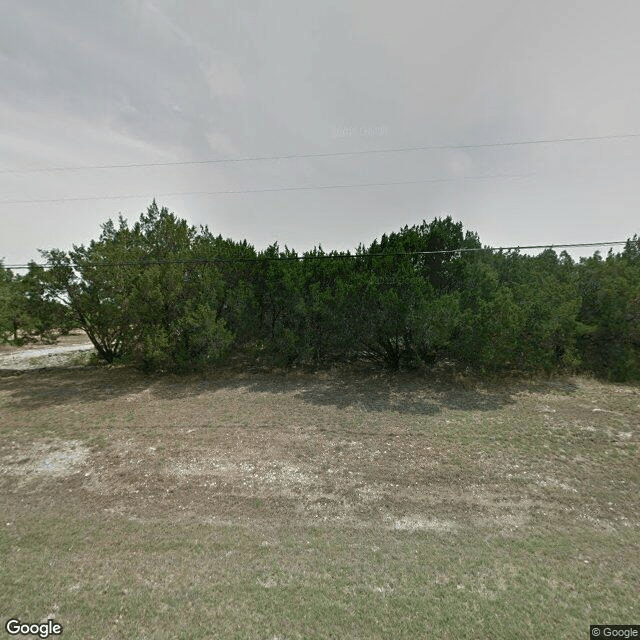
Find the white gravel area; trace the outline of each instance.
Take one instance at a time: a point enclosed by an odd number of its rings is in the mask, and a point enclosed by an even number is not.
[[[35,366],[55,366],[63,363],[59,360],[65,360],[67,355],[76,352],[83,352],[94,349],[93,344],[85,344],[81,345],[73,345],[36,348],[11,353],[4,355],[0,355],[0,369],[29,369]],[[46,358],[46,361],[39,360],[35,363],[30,362],[37,358],[39,359]]]

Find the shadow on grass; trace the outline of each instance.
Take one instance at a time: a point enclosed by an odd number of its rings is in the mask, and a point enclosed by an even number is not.
[[[479,411],[491,411],[514,403],[519,392],[540,392],[573,393],[577,387],[573,382],[562,379],[551,381],[520,380],[484,381],[457,378],[447,373],[381,373],[370,370],[347,369],[306,373],[297,371],[256,373],[250,374],[234,369],[223,369],[204,375],[177,376],[173,375],[148,376],[123,366],[111,367],[57,368],[24,371],[0,370],[0,392],[4,397],[4,409],[25,410],[79,404],[88,404],[130,398],[144,392],[149,400],[184,400],[227,390],[240,390],[244,393],[288,394],[305,404],[342,409],[359,409],[374,412],[394,411],[402,414],[433,415],[444,409]]]

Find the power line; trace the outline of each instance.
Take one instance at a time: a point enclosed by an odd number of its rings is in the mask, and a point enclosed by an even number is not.
[[[79,197],[71,197],[47,199],[7,200],[0,200],[0,205],[31,204],[42,204],[119,199],[131,199],[138,198],[145,199],[177,196],[200,195],[229,195],[294,191],[328,190],[335,189],[362,188],[419,184],[453,182],[467,180],[480,180],[518,178],[524,178],[536,175],[535,173],[527,173],[523,174],[493,174],[482,176],[467,176],[452,178],[431,178],[405,181],[322,185],[281,187],[258,189],[226,190],[218,191],[192,191],[150,194],[131,194]]]
[[[184,259],[108,262],[86,262],[81,266],[100,267],[149,266],[172,264],[185,264],[204,265],[222,263],[289,261],[335,259],[361,259],[417,256],[486,251],[516,251],[532,249],[547,249],[625,245],[627,241],[557,244],[550,244],[501,247],[476,247],[468,248],[462,247],[457,249],[392,253],[361,254],[315,255],[239,258]],[[29,263],[3,265],[7,269],[28,269]],[[52,263],[31,263],[43,268],[52,267]]]
[[[251,156],[232,158],[176,161],[144,163],[63,166],[25,169],[0,169],[0,174],[24,174],[40,172],[54,172],[154,167],[219,164],[283,160],[356,156],[365,155],[444,150],[465,150],[508,147],[531,145],[559,144],[583,142],[592,142],[639,138],[640,133],[628,133],[599,136],[535,139],[475,144],[447,144],[346,151],[315,153],[302,153],[282,155],[258,156]]]

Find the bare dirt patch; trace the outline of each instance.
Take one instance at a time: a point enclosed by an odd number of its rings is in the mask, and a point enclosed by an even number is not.
[[[460,527],[455,523],[450,521],[442,520],[435,518],[428,518],[418,515],[405,516],[397,520],[393,523],[393,529],[403,531],[433,531],[443,533],[448,533],[457,531]]]
[[[13,443],[2,447],[0,458],[0,474],[34,479],[51,477],[60,478],[78,473],[89,457],[90,451],[81,441],[71,440],[60,440],[49,443],[35,443],[28,445]],[[8,448],[9,452],[5,453]]]

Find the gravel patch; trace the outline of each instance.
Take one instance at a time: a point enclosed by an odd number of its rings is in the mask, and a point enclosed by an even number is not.
[[[79,441],[71,440],[51,443],[35,443],[26,447],[15,446],[10,454],[0,457],[0,473],[6,475],[28,477],[62,477],[71,475],[78,472],[80,467],[86,460],[90,453],[89,449]]]
[[[95,349],[91,343],[84,345],[77,345],[46,347],[15,352],[4,355],[0,355],[0,369],[21,370],[64,365],[72,354],[89,351]]]

